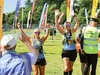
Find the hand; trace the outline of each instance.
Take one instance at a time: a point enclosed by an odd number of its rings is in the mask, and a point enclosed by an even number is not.
[[[23,43],[26,42],[27,42],[27,41],[24,35],[22,33],[19,37],[19,40],[23,42]]]
[[[81,54],[85,54],[84,50],[81,50]]]
[[[73,16],[75,16],[74,9],[71,14],[71,16],[75,17]]]
[[[21,26],[19,21],[17,24],[18,29],[19,28],[21,27]]]
[[[62,18],[64,14],[64,12],[62,12],[58,20],[58,23],[60,23]]]
[[[60,14],[59,10],[55,10],[55,16],[58,16]]]
[[[95,18],[98,18],[98,13],[95,13]]]
[[[50,24],[48,22],[46,25],[47,28],[50,28]]]

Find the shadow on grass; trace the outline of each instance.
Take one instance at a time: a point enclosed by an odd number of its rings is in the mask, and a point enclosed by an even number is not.
[[[24,54],[29,52],[16,52],[19,54]]]
[[[58,55],[58,53],[45,53],[43,54],[52,55],[50,54],[54,55]]]

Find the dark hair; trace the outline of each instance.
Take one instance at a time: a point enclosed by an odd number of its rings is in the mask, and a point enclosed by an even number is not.
[[[100,21],[96,18],[91,18],[91,21],[95,22],[99,22]]]

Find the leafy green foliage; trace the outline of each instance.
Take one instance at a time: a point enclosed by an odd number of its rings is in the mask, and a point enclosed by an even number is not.
[[[55,15],[54,11],[57,9],[60,9],[60,11],[65,13],[64,17],[62,19],[61,24],[63,24],[66,20],[66,0],[36,0],[35,8],[34,11],[32,19],[32,23],[35,24],[37,24],[38,26],[40,18],[44,4],[47,3],[48,3],[49,7],[48,12],[48,22],[52,24],[56,23],[55,22]],[[92,0],[78,0],[80,1],[74,0],[74,10],[76,15],[79,20],[80,24],[85,24],[86,23],[85,16],[85,7],[88,11],[88,15],[89,15],[88,19],[90,20],[91,11],[92,7]],[[24,11],[23,23],[26,24],[27,24],[28,13],[32,8],[32,4],[31,0],[27,0],[25,4]],[[4,12],[3,17],[3,24],[13,25],[11,24],[13,24],[14,17],[14,13],[16,12],[11,12],[13,13],[9,13],[5,14]],[[19,9],[18,17],[18,21],[21,21],[22,19],[22,8]],[[98,8],[99,10],[100,4],[100,0],[99,2],[97,10]],[[99,14],[100,16],[100,13]]]

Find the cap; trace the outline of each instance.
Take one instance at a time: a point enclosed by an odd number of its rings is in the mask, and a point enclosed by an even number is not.
[[[91,18],[91,21],[98,22],[99,22],[97,18]]]
[[[6,48],[8,49],[12,48],[16,45],[16,41],[14,37],[11,35],[6,35],[2,37],[1,42],[1,46],[3,47],[7,45],[7,44],[11,47]]]

